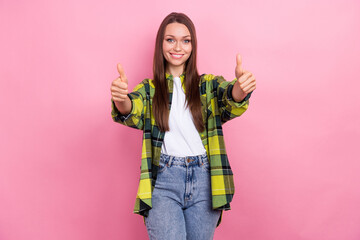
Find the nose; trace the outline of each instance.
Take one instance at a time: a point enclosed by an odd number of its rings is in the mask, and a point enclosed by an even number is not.
[[[181,51],[180,44],[180,42],[178,41],[175,46],[174,49],[176,51]]]

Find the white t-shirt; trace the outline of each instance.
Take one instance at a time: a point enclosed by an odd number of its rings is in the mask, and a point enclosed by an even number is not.
[[[201,155],[207,152],[203,145],[199,134],[194,124],[193,120],[192,115],[189,108],[185,108],[185,103],[186,97],[181,85],[181,79],[178,77],[174,77],[173,80],[174,81],[171,107],[169,117],[169,126],[170,130],[165,133],[164,140],[161,149],[161,153],[174,156],[180,157]]]

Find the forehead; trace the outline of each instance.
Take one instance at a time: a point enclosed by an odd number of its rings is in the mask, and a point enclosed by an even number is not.
[[[190,33],[188,29],[184,24],[178,23],[174,22],[176,23],[171,23],[166,26],[164,35],[172,35],[176,37],[183,37],[189,35],[190,37]]]

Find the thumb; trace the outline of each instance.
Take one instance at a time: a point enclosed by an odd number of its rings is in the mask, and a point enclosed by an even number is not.
[[[240,54],[237,54],[236,59],[237,66],[238,65],[240,65],[241,67],[242,63],[242,58]]]
[[[120,76],[120,78],[122,82],[126,82],[127,84],[127,78],[124,70],[121,64],[119,62],[117,65],[117,69]]]
[[[236,59],[236,65],[235,72],[236,78],[242,77],[240,76],[243,75],[244,72],[242,66],[242,58],[240,54],[237,54]]]

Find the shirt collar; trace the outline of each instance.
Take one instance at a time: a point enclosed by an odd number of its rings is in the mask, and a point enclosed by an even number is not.
[[[179,76],[182,84],[184,84],[185,74],[185,72],[184,72]],[[169,80],[171,80],[172,81],[174,77],[173,76],[172,74],[166,73],[165,76],[166,74],[166,79]]]
[[[168,84],[169,90],[172,94],[173,90],[173,75],[171,74],[166,73],[165,75],[168,82],[169,80],[170,84]],[[184,92],[185,94],[186,92],[184,81],[185,77],[185,72],[183,72],[179,77],[181,81],[181,85]]]

